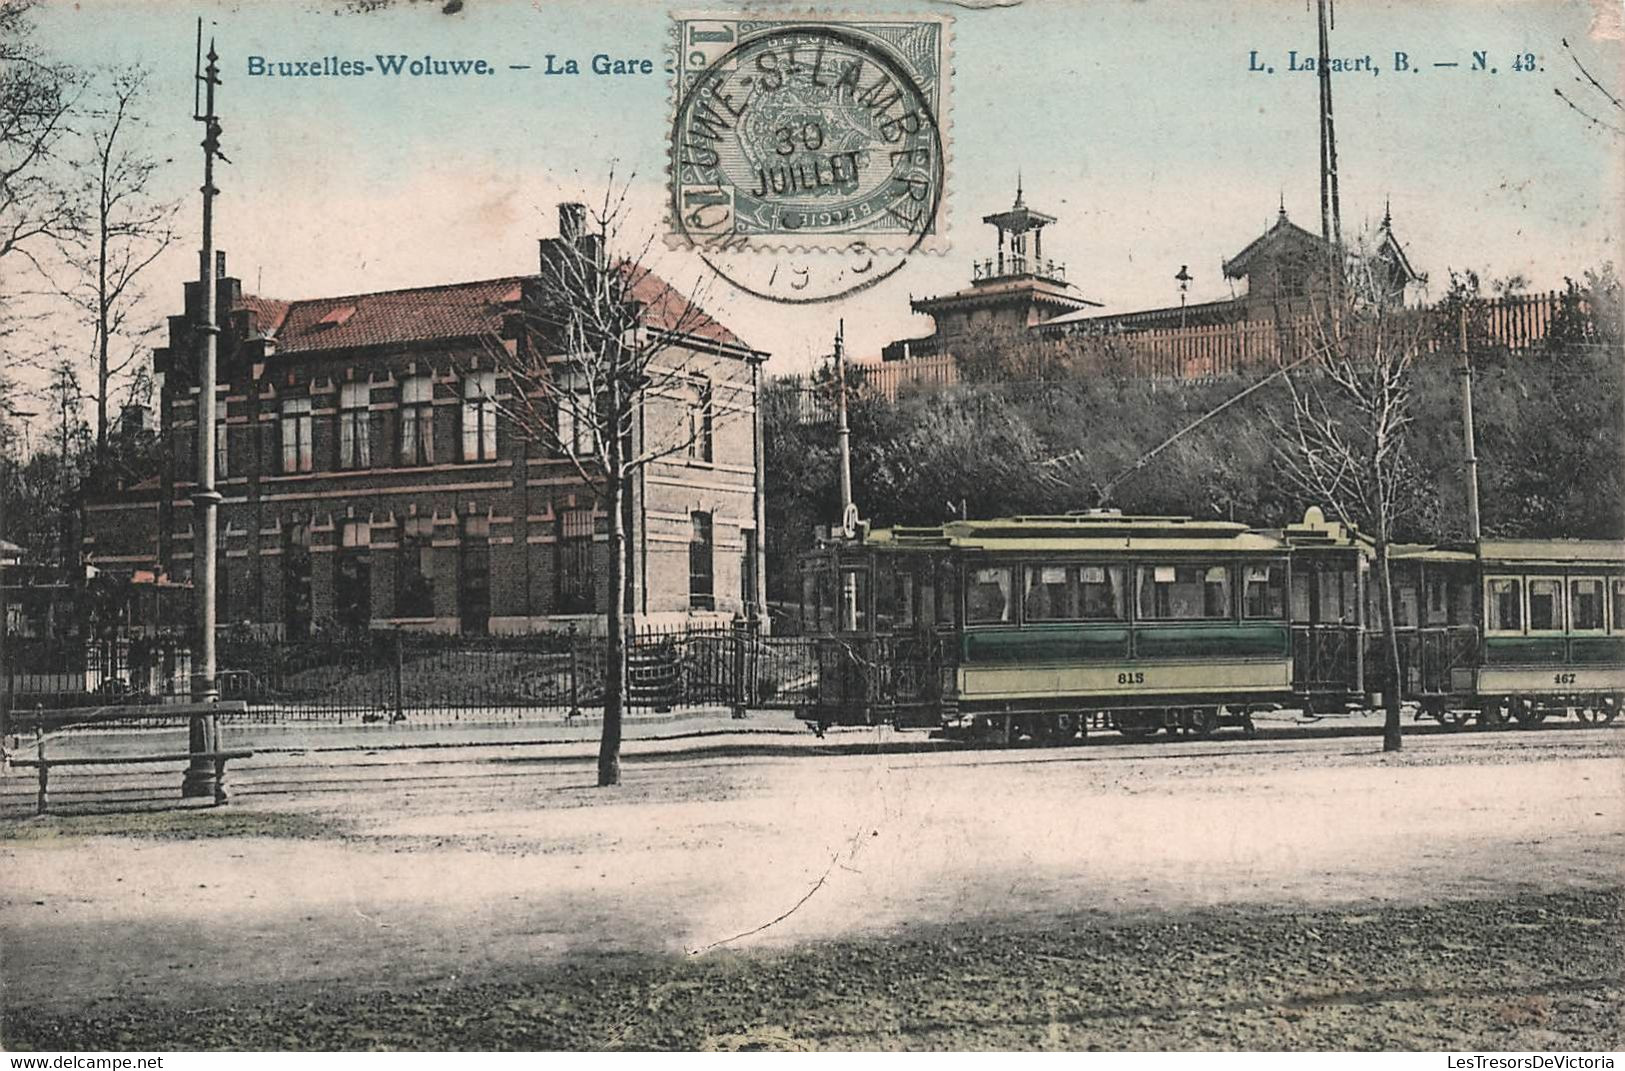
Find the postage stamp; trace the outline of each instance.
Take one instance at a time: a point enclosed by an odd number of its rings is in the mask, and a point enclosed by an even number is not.
[[[676,15],[672,22],[674,109],[669,150],[668,245],[714,252],[788,250],[898,255],[945,249],[944,193],[951,20],[945,17],[835,16],[799,14],[775,16]]]

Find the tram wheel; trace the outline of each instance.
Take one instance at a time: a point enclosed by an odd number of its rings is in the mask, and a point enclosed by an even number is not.
[[[1507,704],[1498,699],[1484,699],[1479,708],[1478,718],[1481,725],[1491,729],[1501,729],[1507,726],[1509,718],[1507,711]]]
[[[1513,701],[1512,708],[1512,717],[1521,728],[1534,728],[1538,726],[1545,720],[1548,712],[1543,708],[1536,706],[1532,700],[1526,699],[1518,699]]]
[[[1052,742],[1059,745],[1070,743],[1078,737],[1083,724],[1083,717],[1076,713],[1063,713],[1055,716],[1049,721]]]
[[[1126,723],[1119,721],[1116,725],[1117,731],[1125,738],[1137,741],[1148,740],[1157,734],[1162,726],[1156,724],[1138,723]]]
[[[1450,731],[1458,731],[1466,727],[1474,715],[1474,711],[1463,709],[1458,709],[1445,706],[1437,709],[1434,713],[1437,720],[1441,726]]]
[[[1189,721],[1185,730],[1186,734],[1192,737],[1206,739],[1218,728],[1219,717],[1216,708],[1191,710],[1189,716]]]

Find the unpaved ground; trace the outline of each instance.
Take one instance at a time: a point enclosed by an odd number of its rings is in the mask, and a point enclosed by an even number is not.
[[[870,755],[858,743],[824,753],[721,740],[632,754],[621,790],[595,790],[584,758],[516,749],[289,755],[254,760],[225,811],[14,821],[0,827],[0,930],[8,1044],[96,1047],[455,1045],[1133,1046],[1616,1047],[1621,986],[1617,898],[1625,836],[1625,779],[1614,731],[1418,737],[1401,757],[1383,759],[1365,739]]]

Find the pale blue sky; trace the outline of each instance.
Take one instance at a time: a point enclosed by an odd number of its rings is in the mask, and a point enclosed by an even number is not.
[[[183,221],[188,238],[153,281],[173,312],[182,278],[195,272],[199,127],[190,121],[194,18],[204,13],[224,59],[220,106],[231,165],[220,171],[219,244],[250,289],[290,299],[533,271],[537,237],[552,233],[555,202],[599,190],[612,160],[637,173],[636,208],[649,227],[658,225],[669,105],[665,60],[668,4],[468,0],[456,15],[420,2],[357,15],[343,4],[47,1],[40,21],[44,45],[74,63],[144,62],[155,70],[152,144],[178,163],[166,179],[178,197],[191,191]],[[785,309],[718,286],[710,291],[719,316],[755,346],[774,352],[771,372],[805,369],[843,315],[852,352],[872,356],[890,339],[926,333],[928,320],[908,313],[908,297],[960,288],[993,241],[980,216],[1008,205],[1020,168],[1029,204],[1061,217],[1044,242],[1082,294],[1116,311],[1175,302],[1178,266],[1191,265],[1194,301],[1227,294],[1218,266],[1271,223],[1280,194],[1298,223],[1319,230],[1314,76],[1247,73],[1250,49],[1284,69],[1287,50],[1314,52],[1314,14],[1304,0],[1089,0],[979,9],[916,0],[889,9],[936,9],[955,15],[948,201],[952,252],[916,259],[884,285],[841,305]],[[1335,77],[1346,230],[1381,216],[1386,196],[1414,263],[1441,285],[1449,267],[1528,275],[1542,289],[1619,254],[1622,136],[1588,126],[1552,94],[1558,87],[1618,126],[1625,118],[1585,86],[1558,42],[1566,36],[1593,73],[1620,96],[1622,42],[1597,35],[1592,4],[1545,0],[1392,3],[1386,0],[1340,0],[1334,53],[1372,56],[1384,73]],[[245,58],[371,57],[378,52],[484,57],[497,64],[534,63],[538,70],[467,79],[248,79]],[[542,77],[547,52],[586,61],[595,52],[654,59],[657,73],[639,78]],[[1401,75],[1388,69],[1396,49],[1422,64],[1459,59],[1464,67]],[[661,266],[681,286],[703,268],[674,253]],[[1487,49],[1499,75],[1469,72],[1471,50]],[[1512,73],[1513,56],[1534,51],[1544,71]]]

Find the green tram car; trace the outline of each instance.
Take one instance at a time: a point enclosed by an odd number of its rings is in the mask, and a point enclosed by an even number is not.
[[[1115,511],[950,522],[936,527],[900,527],[826,541],[802,560],[802,627],[817,643],[817,679],[799,715],[814,726],[886,724],[966,735],[1060,743],[1103,728],[1141,739],[1161,732],[1203,737],[1226,725],[1251,731],[1253,713],[1285,708],[1325,713],[1375,704],[1386,675],[1370,544],[1311,508],[1302,523],[1271,531],[1219,520],[1125,516]],[[1391,554],[1403,698],[1450,728],[1471,722],[1535,724],[1552,713],[1573,712],[1586,722],[1613,721],[1625,690],[1625,543],[1590,541],[1484,542],[1478,549],[1400,545]]]

